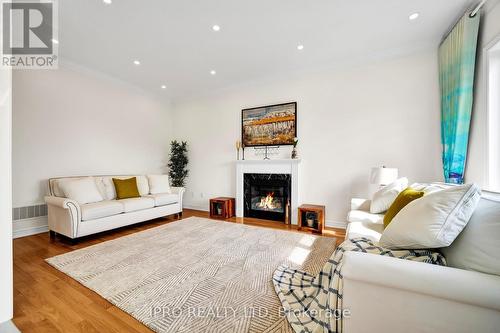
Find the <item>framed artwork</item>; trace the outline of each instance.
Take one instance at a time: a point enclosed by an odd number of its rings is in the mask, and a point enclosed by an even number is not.
[[[267,146],[278,145],[293,145],[294,139],[297,135],[297,102],[288,103],[259,107],[242,110],[242,142],[245,147]]]

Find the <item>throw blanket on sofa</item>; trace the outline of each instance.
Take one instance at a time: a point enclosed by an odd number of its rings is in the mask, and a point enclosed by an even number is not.
[[[305,272],[290,268],[286,266],[281,266],[274,272],[273,279],[274,285],[288,320],[295,332],[317,333],[322,332],[342,333],[342,262],[343,254],[347,251],[363,252],[440,265],[446,265],[445,259],[440,253],[429,250],[390,250],[378,246],[373,242],[365,238],[358,238],[347,240],[339,246],[318,275],[314,276]]]

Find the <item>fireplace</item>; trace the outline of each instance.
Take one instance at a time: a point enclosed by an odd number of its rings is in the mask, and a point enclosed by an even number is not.
[[[291,185],[291,174],[270,174],[244,173],[244,216],[286,222],[290,213]]]

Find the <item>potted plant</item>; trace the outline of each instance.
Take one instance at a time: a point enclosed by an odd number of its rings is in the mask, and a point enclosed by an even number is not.
[[[175,140],[171,142],[171,146],[170,159],[168,164],[169,170],[169,176],[174,187],[185,187],[185,181],[188,175],[189,171],[187,168],[188,163],[187,150],[187,142],[179,142]]]

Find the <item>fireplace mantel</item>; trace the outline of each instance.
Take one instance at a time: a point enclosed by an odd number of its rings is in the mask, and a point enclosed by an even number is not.
[[[300,159],[281,159],[279,160],[244,160],[236,161],[236,217],[244,217],[244,179],[243,175],[247,173],[278,174],[291,174],[291,224],[297,224],[297,209],[299,205],[299,191],[298,180]]]

